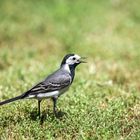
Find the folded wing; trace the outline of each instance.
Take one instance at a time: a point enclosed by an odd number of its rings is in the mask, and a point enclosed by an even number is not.
[[[52,76],[52,75],[47,78],[43,81],[34,86],[33,88],[26,92],[26,96],[30,96],[33,95],[35,96],[41,93],[53,92],[54,91],[61,90],[67,87],[71,84],[71,79],[69,74],[61,74],[59,75],[55,76],[57,75]]]

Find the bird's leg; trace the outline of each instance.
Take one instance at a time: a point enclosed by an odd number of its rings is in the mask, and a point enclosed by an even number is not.
[[[52,98],[53,102],[53,111],[55,116],[57,117],[57,107],[56,106],[57,102],[57,98],[54,97]]]
[[[38,100],[38,115],[40,119],[40,106],[41,100]]]

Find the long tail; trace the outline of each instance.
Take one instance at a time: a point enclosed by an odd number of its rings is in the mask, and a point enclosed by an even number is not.
[[[21,95],[10,99],[0,102],[0,105],[3,105],[17,100],[22,99],[24,98],[23,94]]]

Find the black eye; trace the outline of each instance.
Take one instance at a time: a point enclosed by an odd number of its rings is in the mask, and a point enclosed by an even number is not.
[[[76,60],[76,58],[74,57],[71,59]]]

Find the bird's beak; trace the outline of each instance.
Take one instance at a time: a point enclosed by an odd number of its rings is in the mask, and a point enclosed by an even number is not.
[[[81,57],[80,59],[80,63],[88,63],[84,60],[88,58],[86,57]]]

